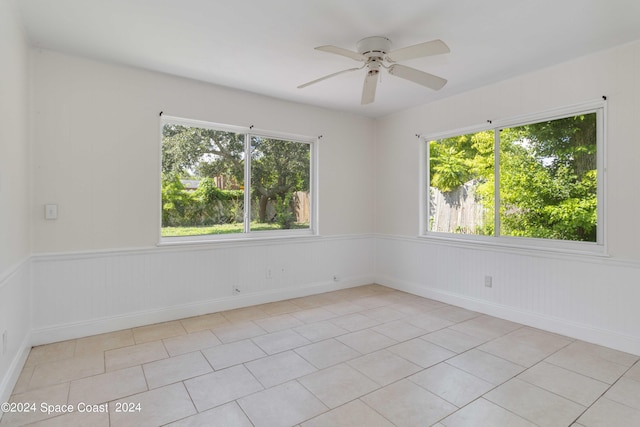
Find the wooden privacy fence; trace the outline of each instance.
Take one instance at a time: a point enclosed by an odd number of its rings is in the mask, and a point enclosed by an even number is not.
[[[296,223],[309,223],[310,219],[310,193],[302,191],[292,192],[292,204],[296,207],[292,210],[296,217]],[[267,211],[267,219],[275,218],[276,212],[273,201],[269,200],[267,203],[266,213]],[[258,206],[255,202],[253,206]],[[256,215],[253,217],[257,217],[257,213]]]
[[[470,181],[450,192],[444,193],[433,187],[430,188],[430,216],[429,231],[469,234],[476,234],[478,230],[482,228],[484,224],[484,206],[477,200],[475,192],[477,181]]]
[[[296,222],[301,223],[310,223],[310,196],[308,192],[299,191],[292,193],[296,201],[296,207],[295,211],[296,217]]]

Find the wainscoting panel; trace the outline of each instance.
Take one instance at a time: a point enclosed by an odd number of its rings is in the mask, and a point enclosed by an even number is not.
[[[30,348],[31,321],[30,316],[30,260],[26,259],[2,274],[0,278],[0,402],[7,402],[22,369]],[[5,334],[4,341],[1,335]]]
[[[373,283],[374,237],[369,235],[356,236],[316,237],[298,239],[262,240],[194,245],[167,246],[146,249],[46,255],[33,255],[33,305],[32,343],[40,344],[239,307]]]
[[[426,239],[389,236],[376,236],[376,279],[377,283],[503,318],[640,355],[640,264],[596,256],[555,254],[540,251],[499,248],[475,248],[468,245],[445,244]],[[485,276],[491,276],[492,287],[485,287]]]

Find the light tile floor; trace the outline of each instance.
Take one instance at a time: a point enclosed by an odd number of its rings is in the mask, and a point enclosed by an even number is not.
[[[32,348],[10,401],[30,404],[31,413],[4,413],[0,426],[240,426],[365,427],[386,426],[576,426],[640,426],[640,364],[638,357],[375,285],[350,289],[147,326]]]

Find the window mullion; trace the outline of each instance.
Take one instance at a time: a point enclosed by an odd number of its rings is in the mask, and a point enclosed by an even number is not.
[[[494,234],[496,237],[500,236],[500,129],[496,128],[494,131]]]
[[[599,101],[591,104],[497,122],[494,121],[486,131],[469,128],[424,139],[430,143],[423,148],[429,153],[420,153],[427,176],[420,170],[421,194],[421,209],[422,234],[441,233],[442,238],[468,238],[490,242],[493,237],[499,243],[606,253],[605,215],[607,206],[604,181],[606,177],[606,104]],[[488,216],[493,202],[493,218]],[[505,198],[504,213],[501,205]],[[493,173],[494,183],[490,182]]]
[[[245,159],[244,182],[244,233],[250,233],[251,209],[251,134],[247,133],[245,136]]]
[[[598,225],[596,231],[596,243],[603,245],[606,249],[605,232],[606,223],[605,220],[605,210],[607,205],[604,190],[607,171],[606,162],[606,148],[604,142],[604,136],[606,133],[606,109],[604,105],[595,111],[596,115],[596,154],[597,152],[596,163],[597,177],[596,186],[597,208],[596,213],[598,220]]]

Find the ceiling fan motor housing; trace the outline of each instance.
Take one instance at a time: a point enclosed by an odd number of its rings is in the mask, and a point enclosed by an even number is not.
[[[361,40],[357,43],[357,52],[369,58],[376,57],[384,57],[391,49],[391,42],[388,38],[380,36],[375,36],[371,37],[368,37]]]

